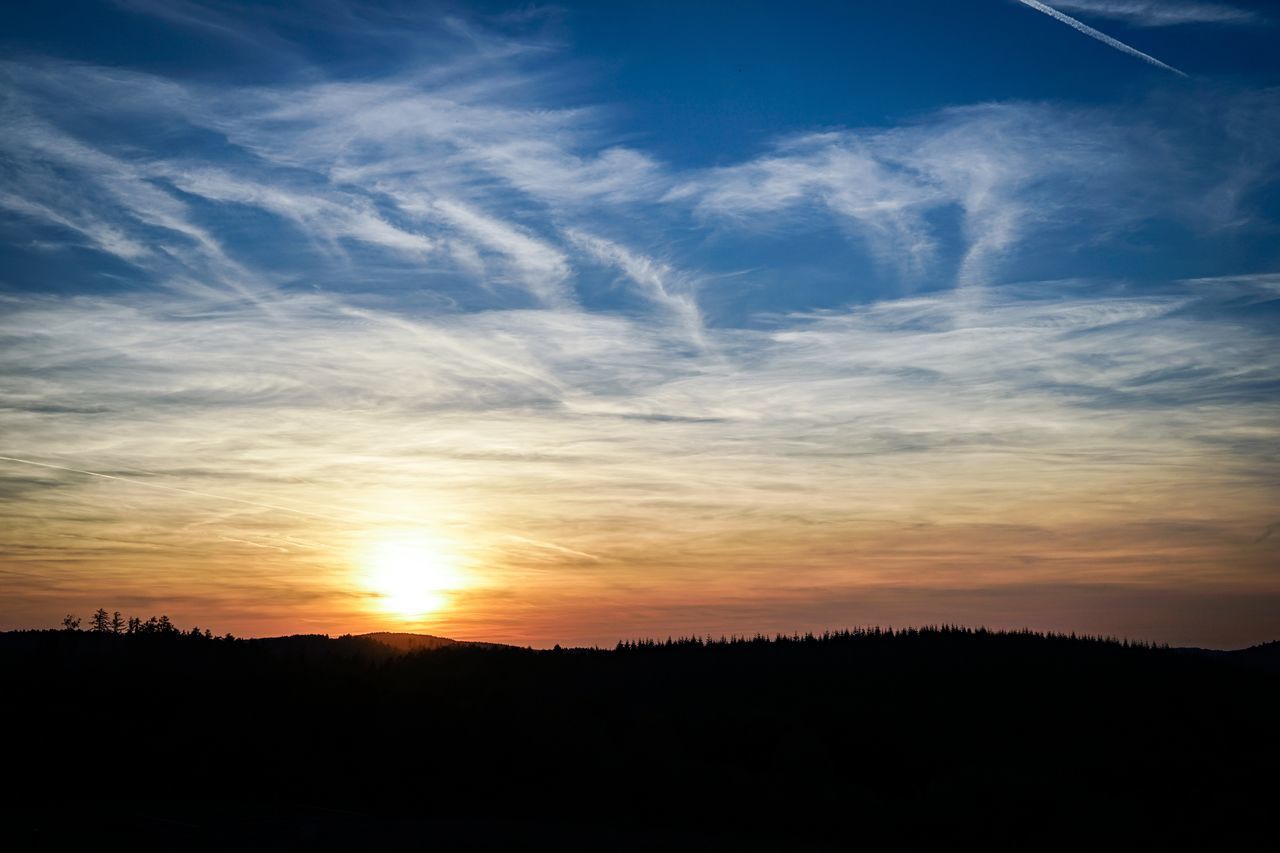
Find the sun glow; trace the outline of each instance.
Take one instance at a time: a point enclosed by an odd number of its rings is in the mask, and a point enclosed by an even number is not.
[[[440,543],[421,536],[399,536],[377,540],[370,546],[363,560],[365,586],[378,597],[382,610],[407,618],[422,616],[439,610],[448,604],[450,593],[463,585],[463,577],[449,551]]]

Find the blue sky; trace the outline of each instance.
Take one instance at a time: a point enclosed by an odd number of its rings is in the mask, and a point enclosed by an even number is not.
[[[459,6],[346,7],[338,4],[257,9],[144,3],[86,4],[58,16],[27,6],[9,11],[8,45],[16,76],[40,68],[45,86],[65,86],[76,73],[103,87],[118,72],[109,97],[139,96],[131,110],[83,110],[59,100],[73,93],[44,90],[28,106],[96,143],[125,143],[180,163],[221,164],[304,185],[308,177],[262,155],[221,127],[239,92],[252,100],[330,83],[411,85],[415,76],[441,75],[477,109],[497,104],[512,119],[499,146],[526,132],[525,145],[557,145],[555,156],[574,157],[633,186],[598,189],[588,221],[607,222],[712,275],[810,266],[806,281],[712,304],[711,322],[748,322],[753,311],[836,306],[849,300],[953,286],[966,248],[960,187],[931,175],[909,187],[912,170],[937,168],[936,153],[905,151],[949,138],[976,147],[998,168],[1017,167],[1018,192],[1042,192],[1047,220],[1020,234],[995,275],[1006,281],[1110,274],[1150,280],[1270,271],[1277,263],[1274,187],[1263,181],[1235,184],[1269,158],[1269,105],[1258,103],[1259,90],[1276,83],[1272,23],[1264,7],[1184,2],[1143,16],[1144,3],[1076,4],[1112,32],[1197,73],[1188,81],[1122,54],[1016,2],[977,3],[951,14],[930,3],[811,4],[798,12],[779,4],[703,5],[692,11],[661,3],[545,7]],[[740,192],[755,192],[770,165],[838,169],[829,159],[870,144],[884,193],[915,192],[913,222],[892,225],[831,210],[823,177],[781,191],[800,194],[748,212],[694,186],[736,175]],[[566,188],[515,183],[508,173],[487,194],[529,220],[542,220],[552,202],[563,217]],[[864,230],[915,229],[910,239],[928,237],[931,264],[904,273],[901,246],[881,245]],[[191,98],[229,99],[201,117],[155,102],[160,82],[191,87]],[[21,252],[21,235],[11,234],[8,283],[40,282],[49,259]],[[228,242],[236,251],[254,251],[254,238],[230,232]],[[522,110],[545,111],[540,128],[515,120]],[[492,180],[494,163],[475,170]],[[284,128],[272,144],[288,145]]]
[[[1277,296],[1280,291],[1280,4],[1168,0],[677,4],[253,4],[122,1],[8,7],[0,20],[0,298],[4,304],[4,568],[21,623],[104,593],[247,620],[241,630],[290,621],[328,630],[361,621],[380,593],[360,586],[360,543],[422,527],[472,579],[428,626],[497,639],[609,641],[620,614],[647,613],[631,630],[810,628],[852,620],[1000,621],[1011,601],[1035,624],[1224,643],[1277,632],[1275,617],[1224,618],[1206,628],[1173,604],[1141,609],[1141,589],[1202,601],[1280,601],[1275,573]],[[875,589],[881,610],[829,611],[825,601],[867,601]]]

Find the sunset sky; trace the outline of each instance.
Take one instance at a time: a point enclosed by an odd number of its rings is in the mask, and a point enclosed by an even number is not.
[[[0,33],[0,629],[49,626],[99,607],[246,635],[397,630],[524,644],[613,644],[618,638],[935,623],[1092,632],[1179,644],[1236,647],[1280,637],[1280,3],[1127,0],[869,0],[853,3],[298,3],[269,8],[189,0],[119,0],[107,3],[6,3]]]

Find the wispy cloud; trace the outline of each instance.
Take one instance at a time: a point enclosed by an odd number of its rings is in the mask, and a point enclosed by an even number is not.
[[[1182,199],[1157,199],[1159,169],[1188,171],[1186,158],[1196,154],[1162,129],[1141,127],[1150,110],[1131,115],[1031,104],[1001,104],[942,111],[905,126],[806,134],[784,140],[762,157],[712,170],[675,170],[650,156],[609,144],[593,152],[601,134],[589,108],[522,109],[507,101],[535,96],[532,80],[505,69],[458,84],[446,66],[368,82],[286,84],[277,88],[199,87],[130,72],[54,64],[6,66],[9,171],[0,203],[25,216],[77,232],[82,240],[147,271],[157,283],[214,296],[219,288],[261,301],[300,273],[343,287],[329,263],[338,256],[350,267],[379,265],[384,283],[429,280],[455,304],[492,304],[493,285],[507,284],[548,305],[578,299],[575,263],[599,264],[599,245],[570,236],[630,229],[639,215],[654,246],[628,246],[634,256],[666,254],[664,232],[690,212],[700,224],[741,230],[785,228],[786,218],[824,212],[905,283],[953,279],[969,286],[993,279],[1029,237],[1090,215],[1096,226],[1123,227],[1159,210],[1239,224],[1249,188],[1266,178],[1272,163],[1257,145],[1172,185],[1206,201],[1182,207]],[[134,146],[91,145],[62,123],[69,113],[106,127],[128,120],[182,126],[189,137],[215,132],[231,143],[215,151],[194,142],[157,153]],[[226,226],[246,206],[285,222],[322,255],[308,267],[296,250],[290,280],[264,270],[268,243],[241,238],[229,249]],[[1229,99],[1202,118],[1221,126],[1198,131],[1232,137],[1238,145],[1269,128],[1265,98],[1253,106]],[[694,299],[689,288],[661,299]],[[638,284],[655,294],[650,273]],[[958,210],[961,244],[950,221]],[[690,302],[684,316],[705,313]]]
[[[1219,24],[1248,25],[1265,23],[1265,18],[1255,10],[1220,3],[1196,2],[1189,0],[1056,0],[1056,6],[1071,12],[1119,20],[1132,25],[1148,27],[1156,27],[1186,24]]]
[[[1183,77],[1188,77],[1185,73],[1137,49],[1099,31],[1068,15],[1038,0],[1018,0],[1018,2],[1053,18],[1088,36],[1122,52]]]
[[[568,260],[561,251],[544,241],[532,236],[524,229],[479,212],[468,206],[449,199],[442,199],[428,205],[412,200],[401,201],[401,207],[410,213],[422,216],[434,216],[447,222],[469,237],[480,246],[498,253],[507,258],[515,271],[517,278],[545,303],[551,305],[561,304],[569,299],[567,282],[570,272]]]
[[[694,344],[704,347],[705,341],[702,319],[693,294],[693,287],[687,276],[681,274],[669,265],[641,255],[615,242],[578,230],[570,230],[566,235],[570,241],[597,261],[617,268],[632,282],[643,290],[645,297],[655,304],[670,312]]]
[[[367,198],[332,191],[329,197],[239,179],[225,172],[207,169],[175,171],[167,174],[158,168],[153,170],[155,177],[165,177],[174,188],[209,201],[254,206],[293,222],[310,236],[318,238],[330,247],[337,248],[343,238],[383,247],[413,257],[426,258],[438,248],[436,242],[427,236],[398,227],[379,215]]]
[[[1206,112],[1190,113],[1185,126],[1151,124],[1156,113],[1140,104],[1123,110],[1054,107],[1021,102],[948,109],[900,127],[833,131],[787,139],[766,154],[751,161],[688,176],[666,196],[672,204],[688,204],[702,222],[736,230],[769,229],[789,221],[809,228],[815,209],[846,225],[859,242],[905,282],[951,280],[972,287],[1007,276],[1011,260],[1031,246],[1043,251],[1061,251],[1083,235],[1072,236],[1073,224],[1088,221],[1086,241],[1095,244],[1155,216],[1172,216],[1196,228],[1232,228],[1248,220],[1247,197],[1237,187],[1265,184],[1276,165],[1275,155],[1256,147],[1261,122],[1269,126],[1271,108],[1251,99],[1226,99]],[[1207,163],[1185,139],[1201,134],[1219,137],[1240,155],[1238,160]]]

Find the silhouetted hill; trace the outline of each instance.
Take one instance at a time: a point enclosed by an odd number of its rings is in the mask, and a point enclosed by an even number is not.
[[[431,650],[457,644],[456,640],[434,636],[409,633],[374,632],[356,636],[380,643],[400,651],[410,651]]]
[[[1183,848],[1270,849],[1280,753],[1275,722],[1280,676],[1237,660],[1104,640],[948,628],[765,638],[624,643],[611,650],[542,651],[448,643],[403,651],[372,637],[221,639],[172,632],[123,636],[82,632],[17,632],[0,635],[0,663],[9,717],[6,774],[21,795],[3,805],[20,850],[128,844],[165,849],[734,850]],[[1274,656],[1270,643],[1237,659]]]
[[[1223,663],[1280,673],[1280,640],[1237,650],[1219,650],[1190,647],[1176,648],[1176,652],[1215,660]]]
[[[1273,672],[1280,672],[1280,640],[1267,643],[1228,653],[1228,658],[1234,662],[1269,670]]]
[[[402,652],[408,652],[439,649],[448,646],[464,646],[476,648],[503,648],[503,644],[457,640],[429,635],[409,633],[373,632],[355,636],[359,639],[366,639],[385,645]]]

